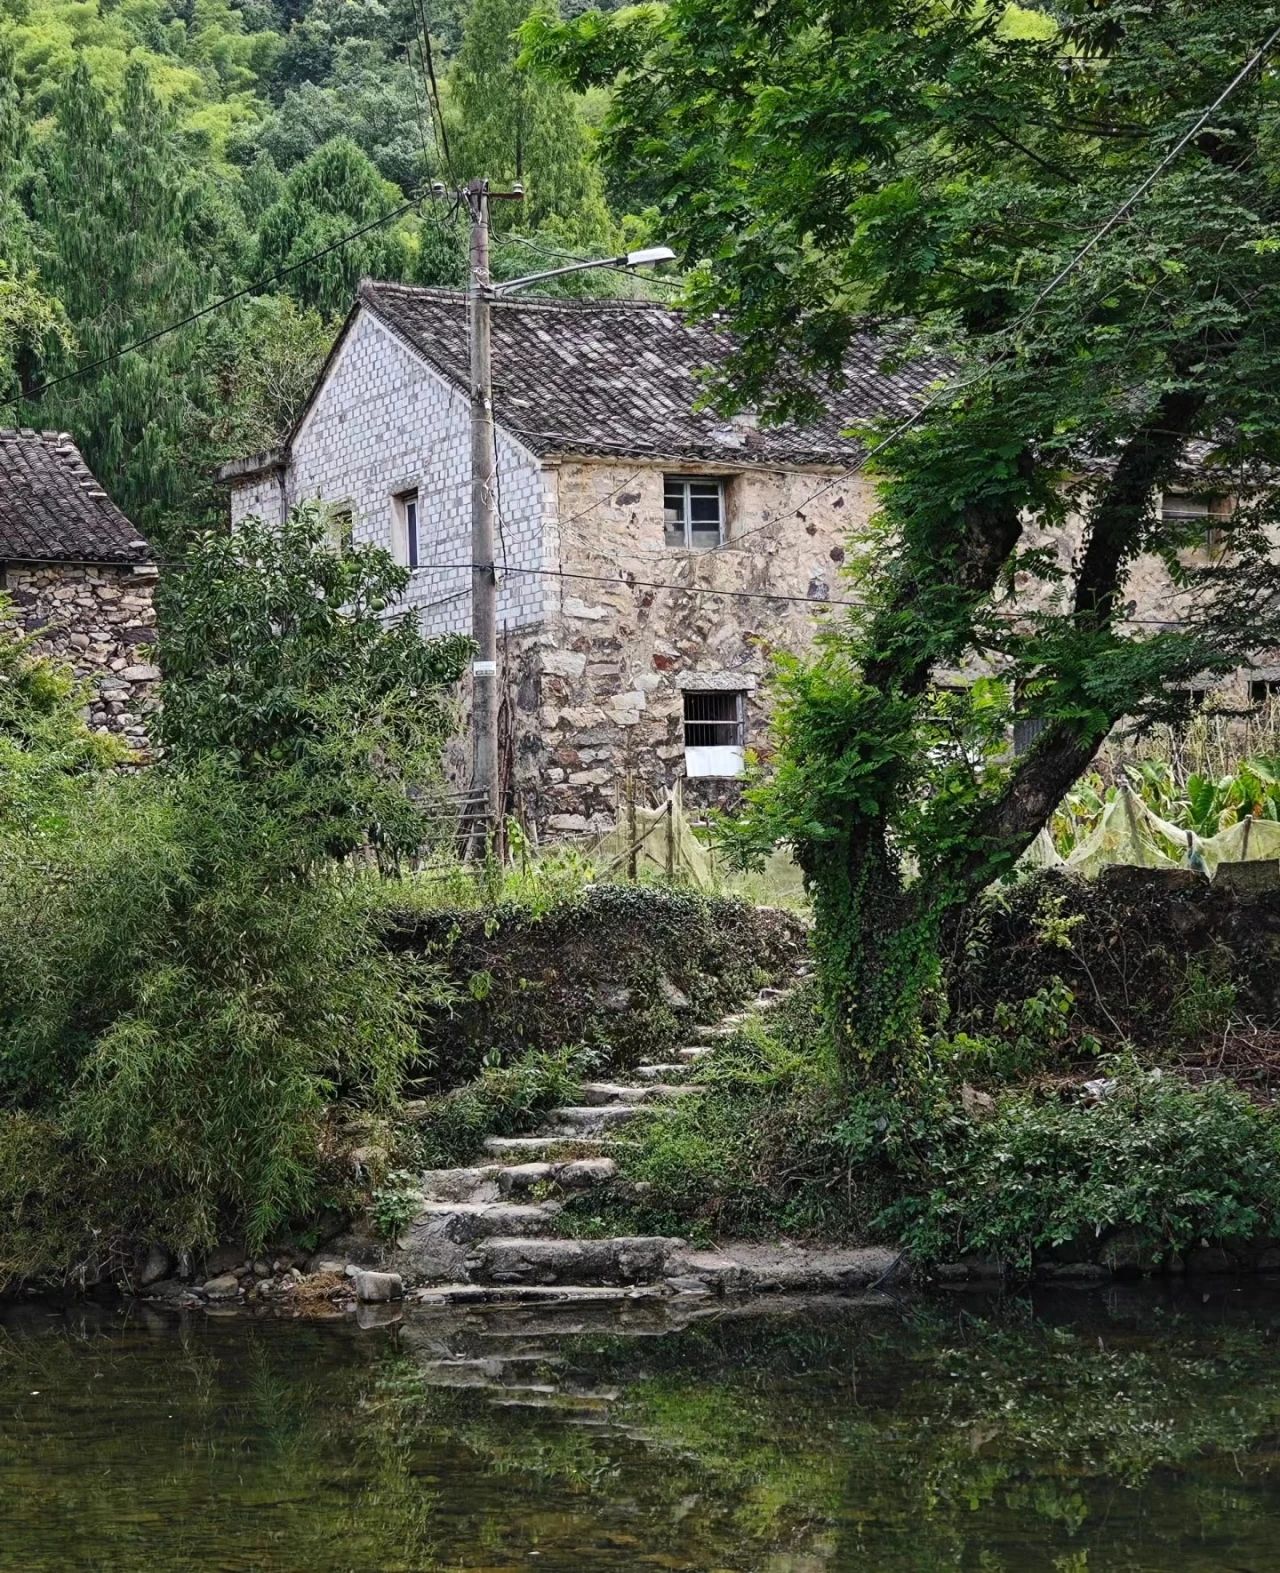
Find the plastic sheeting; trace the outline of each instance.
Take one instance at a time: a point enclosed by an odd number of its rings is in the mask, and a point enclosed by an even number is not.
[[[1063,858],[1055,848],[1047,830],[1042,830],[1022,858],[1025,867],[1065,867],[1091,879],[1104,867],[1119,865],[1158,868],[1191,868],[1211,878],[1221,863],[1280,860],[1280,821],[1247,818],[1210,837],[1201,837],[1158,816],[1123,783],[1104,811],[1096,827]]]

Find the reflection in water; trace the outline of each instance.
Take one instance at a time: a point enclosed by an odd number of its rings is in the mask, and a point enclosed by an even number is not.
[[[763,1573],[936,1569],[1013,1570],[1261,1570],[1279,1567],[1280,1302],[1226,1291],[1207,1300],[1114,1295],[1035,1307],[964,1302],[703,1309],[684,1325],[657,1307],[420,1318],[399,1327],[361,1332],[348,1325],[192,1319],[27,1308],[0,1316],[0,1569],[416,1570],[759,1570]]]

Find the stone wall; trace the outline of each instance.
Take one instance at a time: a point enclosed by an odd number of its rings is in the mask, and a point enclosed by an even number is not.
[[[746,747],[766,757],[768,746],[764,685],[773,652],[805,650],[831,610],[823,602],[850,595],[840,571],[848,534],[866,524],[874,505],[870,485],[858,476],[829,487],[830,472],[750,470],[727,477],[728,540],[717,550],[676,550],[664,544],[663,476],[699,472],[684,462],[565,462],[546,468],[555,517],[548,520],[549,551],[557,555],[560,575],[550,584],[554,604],[544,628],[527,635],[509,674],[518,689],[518,779],[526,812],[553,834],[593,832],[614,823],[620,779],[629,767],[654,800],[685,775],[683,721],[685,688],[744,693]],[[688,803],[730,803],[738,793],[733,778],[710,778],[686,783]]]
[[[24,629],[38,636],[40,650],[67,661],[79,676],[88,680],[93,692],[88,719],[95,730],[117,733],[143,755],[148,751],[148,718],[156,707],[155,686],[160,674],[154,662],[155,622],[153,595],[158,571],[151,566],[56,564],[7,564],[4,583]]]

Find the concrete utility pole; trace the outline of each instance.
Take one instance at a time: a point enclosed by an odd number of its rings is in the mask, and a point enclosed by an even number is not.
[[[472,698],[472,791],[484,799],[484,816],[491,831],[500,830],[502,807],[499,791],[498,734],[497,588],[494,546],[497,482],[492,397],[491,342],[491,309],[493,300],[549,278],[605,267],[625,269],[673,260],[674,253],[662,246],[611,258],[583,261],[493,285],[489,270],[489,203],[494,200],[521,201],[525,193],[519,182],[503,193],[491,191],[487,180],[476,178],[463,191],[470,214],[468,313],[469,324],[472,527],[472,635],[474,643]],[[441,200],[447,195],[442,182],[433,182],[432,195]]]
[[[494,556],[495,462],[491,378],[491,319],[489,253],[489,194],[487,181],[476,179],[466,188],[471,221],[470,243],[469,320],[471,396],[470,405],[472,524],[472,634],[475,646],[472,671],[473,791],[484,796],[489,825],[496,825],[501,808],[498,799],[497,591]]]

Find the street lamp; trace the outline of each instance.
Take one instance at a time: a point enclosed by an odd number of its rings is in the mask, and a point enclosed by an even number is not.
[[[675,253],[668,247],[654,247],[634,251],[614,257],[576,262],[565,266],[490,285],[490,296],[498,297],[515,292],[533,284],[567,275],[602,268],[631,269],[675,260]]]
[[[489,199],[520,200],[524,191],[518,186],[505,193],[490,193],[486,180],[473,180],[466,191],[471,220],[469,304],[472,524],[472,636],[475,647],[472,668],[473,794],[483,797],[488,823],[499,828],[501,807],[498,788],[497,591],[494,551],[495,477],[496,456],[493,427],[491,353],[491,301],[547,279],[599,268],[633,268],[674,260],[674,252],[668,247],[651,247],[608,258],[585,261],[494,284],[489,271]]]

